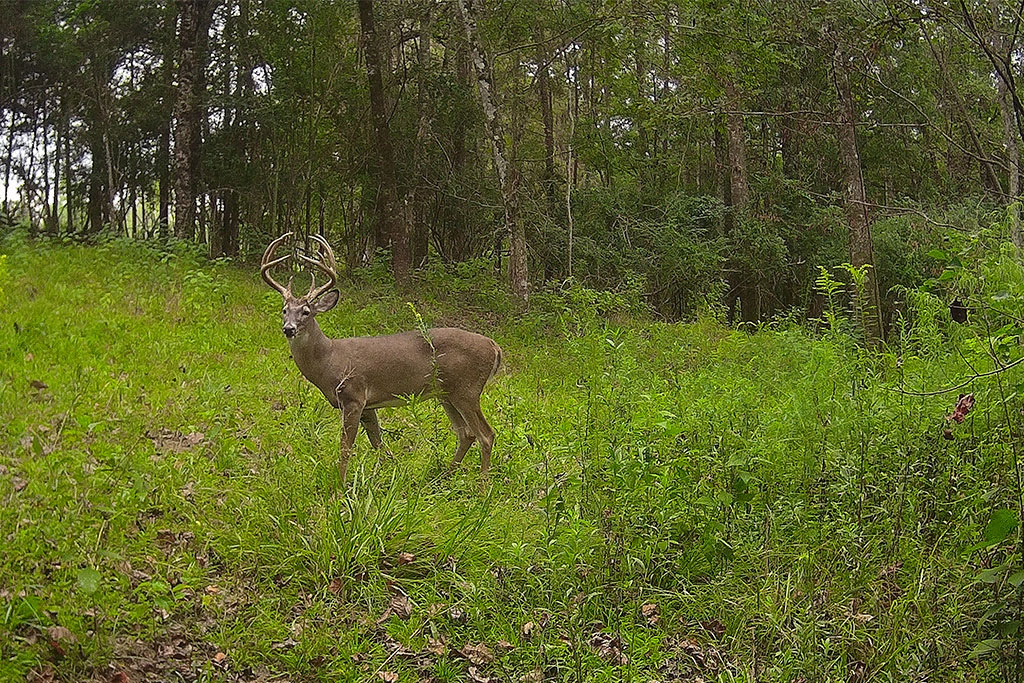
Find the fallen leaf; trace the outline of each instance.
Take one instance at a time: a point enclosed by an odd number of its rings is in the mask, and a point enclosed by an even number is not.
[[[468,670],[469,678],[473,683],[491,683],[492,679],[478,671],[477,667],[470,666]]]
[[[26,488],[28,481],[22,478],[18,477],[14,477],[11,481],[15,492],[19,492]]]
[[[397,563],[399,566],[409,564],[414,561],[416,556],[414,554],[407,552],[401,552],[398,556]]]
[[[865,613],[859,613],[851,615],[854,620],[861,624],[865,624],[874,619],[873,615]]]
[[[70,630],[62,626],[56,625],[48,628],[47,633],[52,643],[54,643],[66,641],[72,643],[76,642],[77,638],[75,636]]]
[[[725,635],[726,631],[725,625],[720,621],[716,619],[699,622],[700,626],[711,634],[716,638],[720,638]]]
[[[378,679],[387,683],[396,683],[399,677],[397,673],[390,671],[378,671],[377,674]]]
[[[218,594],[220,591],[219,586],[215,584],[210,584],[212,585],[207,586],[205,590],[207,594]]]
[[[339,595],[342,591],[344,586],[342,579],[337,577],[332,579],[327,588],[328,592],[335,596]]]
[[[475,644],[467,644],[458,652],[473,664],[480,666],[494,662],[494,655],[490,648],[482,642]]]
[[[130,683],[130,678],[124,671],[119,671],[112,674],[111,679],[111,683]]]
[[[449,615],[450,619],[458,623],[462,624],[466,622],[466,615],[463,609],[457,606],[452,606],[449,610]]]
[[[654,626],[660,621],[660,607],[655,603],[648,603],[641,606],[641,613],[649,625]]]
[[[514,647],[511,643],[505,640],[500,640],[495,643],[495,649],[501,654],[512,650]]]
[[[621,666],[628,664],[629,659],[625,653],[626,645],[618,634],[611,634],[600,632],[594,634],[589,641],[590,646],[594,649],[600,658],[614,665]]]
[[[539,667],[528,672],[519,678],[520,683],[543,683],[544,679],[544,673]]]
[[[435,639],[431,637],[427,637],[427,650],[432,653],[439,656],[446,654],[448,647],[443,637]]]
[[[404,595],[396,595],[391,598],[387,612],[393,615],[397,616],[401,619],[406,620],[411,616],[412,606],[408,597]]]
[[[226,653],[220,651],[215,654],[213,658],[213,662],[218,665],[222,665],[227,657]]]
[[[533,633],[536,628],[536,624],[532,621],[528,621],[522,625],[521,630],[522,635],[526,640],[532,637]]]
[[[44,382],[36,379],[32,379],[29,383],[34,390],[42,391],[48,389],[48,385]]]

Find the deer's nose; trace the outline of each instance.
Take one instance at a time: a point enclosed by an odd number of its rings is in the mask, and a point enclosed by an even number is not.
[[[291,338],[295,335],[296,331],[295,326],[291,325],[285,325],[283,328],[283,332],[286,337]]]

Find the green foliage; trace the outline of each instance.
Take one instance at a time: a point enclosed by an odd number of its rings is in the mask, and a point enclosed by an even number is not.
[[[348,496],[333,490],[338,416],[294,368],[277,328],[278,303],[251,268],[202,263],[175,248],[112,242],[95,247],[5,241],[8,304],[1,312],[0,445],[0,534],[6,543],[0,562],[0,677],[18,679],[49,662],[67,679],[80,679],[118,659],[126,643],[152,654],[162,678],[217,668],[208,659],[221,650],[230,671],[264,667],[276,675],[315,680],[357,679],[378,669],[464,681],[467,666],[452,654],[426,655],[427,636],[461,646],[507,640],[515,647],[487,670],[515,679],[545,665],[570,680],[666,679],[666,671],[717,680],[847,680],[852,665],[884,679],[992,680],[1013,658],[1024,575],[1018,548],[1020,508],[1015,472],[1020,370],[979,379],[969,388],[978,401],[961,425],[947,419],[957,394],[916,397],[899,391],[930,391],[1020,357],[1014,327],[974,304],[969,325],[955,325],[938,305],[941,287],[979,287],[1014,316],[1024,278],[997,248],[975,273],[960,271],[906,302],[899,335],[888,350],[859,351],[850,315],[858,269],[819,269],[829,331],[822,339],[795,325],[736,333],[705,317],[690,325],[653,322],[645,316],[646,280],[608,294],[571,282],[537,296],[528,311],[497,301],[508,317],[473,309],[500,295],[485,262],[454,270],[435,269],[401,298],[386,278],[359,271],[340,285],[345,297],[321,322],[330,334],[374,334],[451,321],[488,332],[503,346],[507,368],[485,392],[484,408],[499,434],[491,480],[482,494],[473,454],[453,475],[442,470],[455,444],[442,411],[427,401],[382,412],[387,451],[376,453],[359,437]],[[603,630],[628,642],[629,664],[616,665],[588,643]],[[41,633],[60,625],[78,641],[58,659]],[[177,638],[196,647],[197,659],[159,656]],[[383,616],[397,594],[410,597],[411,617]],[[423,657],[394,658],[393,641]],[[642,607],[656,603],[661,617],[652,623]]]

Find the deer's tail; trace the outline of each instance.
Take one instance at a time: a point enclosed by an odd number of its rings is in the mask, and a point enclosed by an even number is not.
[[[502,363],[503,354],[502,350],[498,344],[492,341],[495,354],[494,364],[492,370],[487,379],[488,382],[492,380],[498,372],[501,367]]]

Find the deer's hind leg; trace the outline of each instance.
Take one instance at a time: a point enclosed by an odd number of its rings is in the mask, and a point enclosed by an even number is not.
[[[459,465],[463,459],[466,453],[475,441],[475,437],[459,411],[453,404],[447,401],[441,401],[443,407],[451,423],[453,429],[458,439],[458,446],[451,464],[452,470]]]
[[[375,449],[380,449],[382,445],[381,429],[380,428],[376,409],[363,409],[360,420],[366,433],[371,445]]]
[[[492,448],[495,437],[495,432],[489,424],[483,414],[479,402],[479,396],[459,402],[455,406],[467,428],[480,443],[481,449],[481,474],[486,475],[490,467],[490,460]],[[472,444],[472,440],[468,443]]]

